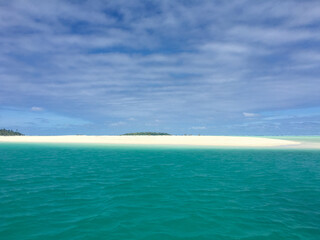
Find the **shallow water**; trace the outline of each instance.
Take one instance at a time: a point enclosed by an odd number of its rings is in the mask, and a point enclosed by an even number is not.
[[[289,140],[301,142],[305,142],[320,143],[320,136],[271,136],[267,138],[269,138],[278,139]]]
[[[314,150],[211,149],[206,148],[111,146],[85,145],[13,144],[0,144],[0,239],[173,239],[320,239],[320,151]]]

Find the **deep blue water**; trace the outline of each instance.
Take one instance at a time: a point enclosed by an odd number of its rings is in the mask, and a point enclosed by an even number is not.
[[[0,146],[0,239],[10,240],[33,239],[190,239],[311,239],[320,239],[320,151],[312,150],[281,150],[186,148],[76,145],[22,144],[2,144]]]

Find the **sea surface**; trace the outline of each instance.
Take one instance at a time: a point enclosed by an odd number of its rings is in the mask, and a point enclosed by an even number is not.
[[[294,239],[320,240],[320,150],[246,149],[234,149],[140,146],[69,145],[57,144],[13,144],[0,143],[0,239],[7,240],[94,239],[125,240],[208,239],[240,239],[253,240]]]

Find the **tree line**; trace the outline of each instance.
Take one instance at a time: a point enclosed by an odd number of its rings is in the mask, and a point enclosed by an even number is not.
[[[23,134],[19,132],[16,130],[16,131],[4,129],[0,129],[0,136],[23,136]]]

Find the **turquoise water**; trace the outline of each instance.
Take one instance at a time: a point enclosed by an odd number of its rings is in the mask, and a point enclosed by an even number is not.
[[[277,139],[289,140],[301,142],[314,143],[320,143],[320,136],[267,136],[268,138]]]
[[[0,146],[0,240],[20,239],[153,239],[277,239],[320,239],[320,150],[285,150],[231,149],[144,147],[72,145],[18,144],[2,144]]]

